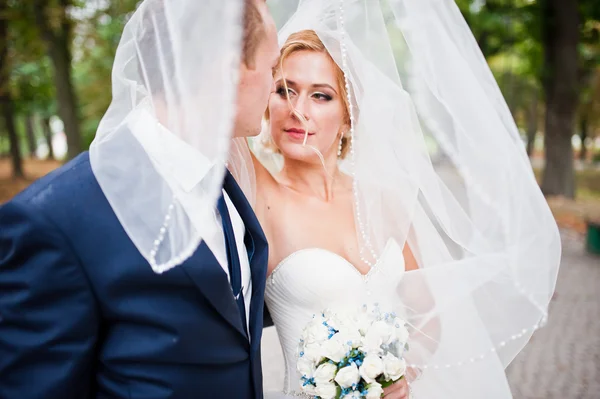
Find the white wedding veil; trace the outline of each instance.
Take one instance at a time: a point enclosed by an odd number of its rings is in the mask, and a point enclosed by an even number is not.
[[[437,392],[448,392],[444,397],[471,397],[460,386],[487,382],[468,380],[487,368],[503,371],[547,317],[548,305],[555,287],[560,258],[560,240],[557,226],[537,184],[516,125],[470,30],[453,0],[271,0],[269,5],[280,28],[279,39],[281,46],[290,34],[303,30],[314,30],[346,77],[352,121],[350,154],[343,162],[343,169],[354,178],[355,212],[357,235],[363,256],[374,264],[390,238],[410,246],[419,264],[419,270],[406,272],[398,291],[398,312],[409,321],[412,333],[406,362],[435,385]],[[278,155],[262,148],[260,139],[252,144],[260,160],[275,165]]]
[[[181,263],[195,251],[201,241],[207,218],[213,217],[214,206],[221,191],[224,167],[236,112],[235,100],[242,42],[244,0],[144,0],[139,6],[126,25],[116,53],[112,75],[113,100],[101,122],[90,150],[91,167],[102,190],[128,236],[155,272],[161,273]]]

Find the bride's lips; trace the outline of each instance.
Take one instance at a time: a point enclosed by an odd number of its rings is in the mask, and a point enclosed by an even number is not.
[[[289,129],[284,129],[285,133],[289,136],[294,139],[303,140],[305,136],[305,130],[296,128],[291,128]],[[311,136],[315,134],[310,132],[309,131],[308,136]]]

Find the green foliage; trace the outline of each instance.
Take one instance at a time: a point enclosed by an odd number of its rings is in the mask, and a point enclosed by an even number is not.
[[[47,57],[43,57],[37,61],[27,61],[14,66],[11,75],[11,90],[16,101],[16,112],[25,114],[38,113],[46,116],[50,116],[56,113],[55,92],[55,87],[52,81],[52,72],[50,62]]]
[[[91,142],[101,118],[110,104],[111,98],[111,72],[114,56],[125,24],[139,0],[123,0],[118,2],[114,1],[108,2],[106,7],[92,10],[86,18],[79,20],[78,25],[78,44],[75,50],[74,77],[76,87],[82,110],[81,114],[83,119],[82,126],[83,141],[87,148]]]
[[[548,72],[544,60],[542,42],[542,29],[544,22],[542,8],[543,0],[455,0],[471,28],[477,41],[491,68],[518,124],[522,126],[525,122],[519,116],[524,114],[534,95],[541,95],[543,78]],[[591,118],[590,133],[600,129],[600,119],[598,111],[600,107],[600,2],[596,0],[578,0],[581,20],[580,29],[580,86],[579,90],[582,107],[580,114]]]
[[[52,66],[47,54],[48,49],[34,18],[34,6],[44,4],[51,31],[60,32],[61,23],[71,26],[73,78],[79,102],[84,144],[90,144],[100,120],[111,101],[111,67],[124,25],[140,0],[107,0],[102,2],[79,0],[7,0],[9,8],[6,16],[9,21],[9,51],[10,87],[18,114],[36,113],[47,116],[56,114],[57,108]],[[495,76],[519,125],[524,126],[523,116],[534,96],[540,96],[545,67],[542,48],[542,0],[456,0]],[[597,116],[590,120],[590,133],[600,129],[600,0],[578,0],[581,14],[581,40],[580,45],[581,65],[580,116]],[[288,0],[271,1],[272,11],[277,21],[286,19],[281,6]],[[401,40],[394,40],[395,51],[403,51]]]
[[[10,72],[9,86],[15,105],[17,116],[36,114],[46,117],[57,114],[56,89],[53,78],[53,67],[49,57],[47,43],[43,40],[44,34],[35,22],[35,7],[44,7],[51,33],[60,35],[61,27],[70,26],[73,77],[76,91],[80,101],[80,114],[85,147],[89,146],[101,118],[111,100],[110,74],[115,52],[125,23],[140,0],[127,0],[99,2],[92,2],[80,0],[8,0],[8,12],[3,17],[9,21],[9,52],[7,68]],[[6,146],[5,142],[0,139],[0,146]]]

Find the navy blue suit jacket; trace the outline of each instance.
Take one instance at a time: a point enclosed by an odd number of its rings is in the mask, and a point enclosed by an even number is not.
[[[91,170],[88,153],[84,153],[58,170],[39,180],[11,201],[0,207],[0,399],[165,398],[262,398],[262,381],[260,346],[268,249],[266,239],[250,206],[231,176],[226,177],[224,186],[246,225],[253,286],[250,314],[250,341],[245,337],[241,320],[227,276],[207,246],[202,244],[184,264],[159,275],[155,274],[125,233],[102,192]]]

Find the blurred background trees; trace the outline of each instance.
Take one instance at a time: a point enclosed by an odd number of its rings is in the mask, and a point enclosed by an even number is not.
[[[600,163],[600,0],[456,0],[499,84],[522,135],[524,145],[540,178],[543,193],[575,198],[577,184],[576,171],[597,167]],[[110,75],[113,60],[122,28],[140,0],[0,0],[0,157],[9,158],[14,177],[23,176],[22,159],[35,158],[50,158],[69,159],[88,148],[99,122],[111,99]]]

